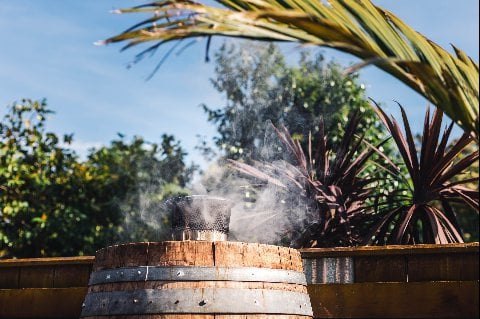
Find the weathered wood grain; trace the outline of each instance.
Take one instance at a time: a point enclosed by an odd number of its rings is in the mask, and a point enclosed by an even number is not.
[[[285,269],[297,271],[303,271],[303,266],[299,252],[295,249],[254,243],[230,242],[216,242],[214,246],[215,252],[215,266],[220,267],[254,267],[278,269]]]
[[[408,257],[408,275],[409,281],[458,281],[479,280],[479,255],[470,253],[470,254],[465,253],[449,254],[430,255],[413,255]]]
[[[24,267],[37,266],[60,265],[69,265],[76,264],[74,265],[83,264],[90,265],[94,262],[95,256],[78,256],[76,257],[60,257],[38,258],[10,259],[0,259],[0,268]]]
[[[312,285],[308,287],[316,316],[337,317],[449,317],[453,318],[478,317],[479,299],[478,279],[479,243],[465,244],[364,247],[315,249],[301,249],[303,258],[353,257],[356,262],[355,270],[357,279],[364,283]],[[88,277],[85,272],[89,273],[94,261],[92,256],[66,257],[0,260],[0,318],[78,318],[81,304],[87,291]],[[266,256],[271,268],[282,269],[288,264],[289,269],[298,269],[294,250],[264,250],[259,254],[257,249],[260,245],[245,246],[240,243],[221,247],[208,242],[192,242],[179,251],[178,242],[148,243],[146,255],[148,265],[214,266],[225,265],[226,267],[259,265],[262,256]],[[97,256],[97,264],[105,268],[128,264],[133,256],[139,251],[143,254],[145,246],[139,248],[134,245],[128,248],[129,253],[118,254],[113,248],[101,250]],[[403,277],[400,264],[400,258],[405,258],[409,282],[402,283],[398,282],[379,283],[379,281],[400,281]],[[22,286],[46,285],[55,288],[31,288],[19,289],[21,270],[25,270],[22,279]],[[228,315],[217,315],[210,318],[233,319],[247,318],[246,316]],[[175,319],[198,319],[197,315],[176,315]],[[166,319],[164,315],[137,317],[145,319]],[[225,257],[228,247],[235,251],[234,257]],[[48,277],[39,280],[35,278],[44,271]],[[280,319],[300,318],[295,316],[274,316]],[[45,267],[53,268],[53,279],[50,273]],[[61,287],[72,287],[76,285],[80,287],[57,289]],[[399,316],[394,309],[403,311]],[[32,278],[32,283],[28,283],[28,278]],[[400,271],[396,275],[394,269]]]
[[[332,248],[305,248],[299,250],[303,258],[328,257],[341,257],[348,256],[352,257],[357,256],[373,256],[378,255],[382,256],[391,255],[403,255],[426,254],[441,254],[446,253],[450,254],[477,253],[479,252],[479,242],[473,243],[464,243],[439,245],[435,244],[415,245],[399,245],[377,246],[338,247]]]
[[[31,267],[24,267],[20,268],[19,284],[19,288],[54,288],[54,267],[48,266],[33,266]]]
[[[224,281],[148,281],[142,282],[130,282],[114,283],[100,284],[89,287],[88,292],[103,292],[150,289],[162,290],[175,289],[194,289],[217,288],[246,289],[261,289],[276,290],[289,291],[301,293],[307,293],[306,286],[297,284],[272,283],[264,282],[246,282]]]
[[[308,316],[294,315],[267,315],[263,314],[245,315],[227,315],[223,314],[217,315],[193,314],[167,314],[163,315],[140,315],[118,316],[110,316],[109,319],[312,319]],[[91,316],[93,317],[88,317],[88,319],[105,319],[105,316]]]
[[[54,272],[53,287],[56,288],[81,287],[87,286],[92,267],[91,265],[67,265],[63,266],[59,265],[54,265]]]
[[[407,282],[407,257],[394,255],[392,256],[358,256],[354,258],[354,281],[359,283],[366,282]]]
[[[314,317],[319,318],[432,318],[478,318],[479,312],[479,281],[454,281],[452,282],[424,282],[402,283],[366,283],[344,284],[316,284],[307,286],[311,298]]]
[[[78,318],[80,314],[83,301],[87,291],[87,287],[78,287],[74,288],[36,288],[14,289],[0,289],[0,318]]]
[[[12,268],[8,268],[6,267],[0,268],[0,289],[7,289],[18,288],[19,286],[19,281],[20,269],[17,267],[13,266]]]
[[[235,242],[180,241],[167,241],[165,242],[125,244],[107,247],[98,251],[95,259],[94,270],[108,269],[138,265],[161,266],[206,266],[229,267],[260,267],[276,269],[285,269],[299,271],[303,270],[300,253],[295,249],[262,244]]]
[[[178,241],[167,241],[165,242],[126,244],[107,247],[97,252],[94,270],[114,269],[122,267],[141,266],[150,266],[219,267],[223,268],[252,267],[265,268],[269,270],[277,269],[303,271],[303,266],[300,254],[296,249],[260,244],[236,242]],[[101,293],[109,294],[118,291],[134,291],[147,289],[164,290],[186,289],[196,291],[207,289],[228,289],[233,292],[233,297],[238,289],[259,290],[276,290],[292,292],[302,294],[308,299],[306,286],[301,284],[294,284],[279,282],[274,283],[259,281],[246,282],[226,280],[212,281],[198,280],[184,281],[147,281],[104,283],[92,284],[88,289],[88,294]],[[177,319],[181,318],[210,319],[216,318],[225,319],[259,318],[264,319],[306,319],[312,317],[295,315],[253,314],[246,315],[221,313],[223,314],[196,314],[186,315],[174,314],[154,315],[106,316],[102,318],[162,318]],[[96,316],[84,318],[91,319]],[[293,314],[297,312],[292,309]]]
[[[88,280],[94,260],[94,256],[81,256],[79,257],[32,258],[24,259],[14,259],[0,260],[0,289],[27,288],[47,288],[84,287],[88,284]]]

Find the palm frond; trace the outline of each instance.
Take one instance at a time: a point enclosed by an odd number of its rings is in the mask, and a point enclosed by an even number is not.
[[[479,137],[479,77],[478,64],[459,49],[454,46],[455,56],[411,28],[392,13],[373,4],[368,0],[331,0],[327,1],[309,0],[217,0],[224,8],[220,8],[201,4],[188,0],[167,0],[154,2],[134,8],[117,10],[121,13],[140,12],[150,12],[154,16],[135,25],[121,34],[107,39],[102,43],[127,42],[126,48],[150,41],[162,43],[186,38],[219,35],[261,40],[298,42],[330,47],[352,54],[364,60],[362,64],[355,66],[352,70],[372,63],[397,78],[432,102],[467,132],[473,134],[477,142]]]

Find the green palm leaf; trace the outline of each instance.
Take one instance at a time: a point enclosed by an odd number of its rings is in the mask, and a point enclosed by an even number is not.
[[[316,0],[217,0],[224,8],[209,6],[186,0],[168,0],[117,11],[122,13],[133,12],[151,12],[153,16],[118,35],[103,41],[107,43],[127,41],[126,48],[150,41],[158,42],[151,47],[158,47],[158,43],[194,37],[220,35],[265,40],[299,42],[331,47],[355,55],[365,61],[356,67],[373,64],[394,76],[419,93],[441,109],[467,132],[472,133],[478,142],[479,132],[479,79],[478,65],[462,51],[455,47],[455,55],[451,54],[408,26],[392,13],[372,4],[369,0],[331,0],[327,2]]]

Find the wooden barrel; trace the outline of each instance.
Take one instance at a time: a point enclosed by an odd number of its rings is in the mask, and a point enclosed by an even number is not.
[[[88,293],[82,306],[81,318],[132,318],[165,319],[169,318],[182,319],[204,318],[239,319],[251,318],[274,319],[306,319],[312,317],[312,309],[307,291],[300,253],[295,249],[259,244],[231,242],[181,241],[170,241],[150,243],[136,243],[112,246],[97,251],[93,271],[90,277]]]

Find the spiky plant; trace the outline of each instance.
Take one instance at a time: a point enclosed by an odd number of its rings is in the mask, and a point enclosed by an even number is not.
[[[472,190],[463,186],[477,179],[475,178],[452,180],[479,159],[478,149],[457,161],[458,156],[472,141],[472,137],[465,133],[449,146],[448,142],[453,126],[453,122],[441,133],[443,112],[436,108],[431,119],[429,108],[426,113],[422,138],[419,154],[416,148],[414,138],[404,109],[400,106],[405,132],[403,133],[399,123],[392,117],[388,117],[377,104],[376,112],[390,132],[397,145],[411,180],[407,205],[400,205],[382,213],[381,218],[367,239],[366,243],[383,245],[388,244],[408,244],[431,243],[441,244],[463,242],[461,231],[451,204],[459,202],[472,206],[478,213],[479,205],[479,195],[478,190]]]
[[[365,0],[216,0],[223,8],[205,5],[191,0],[167,0],[154,2],[129,9],[117,10],[118,13],[139,12],[153,13],[151,17],[135,25],[121,34],[107,39],[104,43],[127,41],[126,48],[150,41],[156,42],[137,57],[141,58],[145,54],[153,51],[166,42],[196,37],[219,35],[263,40],[307,43],[334,48],[354,55],[365,61],[360,66],[373,64],[402,81],[441,109],[467,132],[473,133],[478,142],[479,132],[479,65],[459,49],[454,47],[455,55],[451,54],[408,26],[392,13]]]
[[[373,206],[367,204],[373,195],[373,185],[377,178],[360,176],[368,161],[375,152],[381,154],[377,147],[371,146],[364,148],[364,138],[356,136],[360,118],[359,113],[355,113],[348,122],[342,139],[334,148],[327,144],[327,137],[324,131],[324,121],[320,119],[318,135],[315,139],[317,145],[312,145],[312,135],[309,136],[308,150],[306,155],[298,140],[293,139],[285,127],[275,129],[280,140],[292,158],[290,165],[276,162],[272,163],[258,162],[253,165],[246,164],[242,162],[231,160],[231,166],[241,172],[255,178],[275,185],[282,188],[287,192],[299,193],[311,200],[312,204],[302,229],[297,231],[292,247],[301,247],[351,246],[360,243],[363,238],[365,228],[373,210]]]

